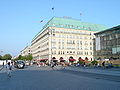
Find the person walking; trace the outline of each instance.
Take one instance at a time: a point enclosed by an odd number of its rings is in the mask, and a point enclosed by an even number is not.
[[[2,66],[3,66],[4,69],[4,61]]]
[[[51,60],[50,65],[50,66],[54,71],[55,62],[54,64],[53,60]]]
[[[102,62],[103,69],[105,69],[105,61]]]
[[[11,66],[9,61],[6,65],[7,76],[10,77],[11,77],[11,76],[12,64]]]
[[[86,67],[85,61],[83,64],[83,67]]]
[[[66,67],[65,62],[61,62],[61,67],[62,65],[61,69],[65,69],[65,65]]]

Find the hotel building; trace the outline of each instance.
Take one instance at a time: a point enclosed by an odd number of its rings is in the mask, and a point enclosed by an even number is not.
[[[98,59],[120,59],[120,25],[117,26],[112,28],[110,28],[105,30],[97,33],[95,33],[96,39],[95,38],[96,47],[95,54],[94,54],[97,60]]]
[[[26,56],[33,53],[31,51],[31,46],[28,46],[24,48],[21,52],[21,56]]]
[[[97,24],[93,24],[70,18],[66,18],[54,17],[50,20],[49,20],[39,33],[33,38],[31,45],[32,54],[34,58],[35,59],[37,60],[42,59],[46,59],[51,60],[54,56],[58,61],[62,56],[65,60],[69,60],[70,57],[72,57],[77,60],[80,56],[83,60],[84,59],[87,57],[90,61],[94,59],[93,56],[93,46],[94,48],[93,40],[95,37],[94,33],[98,32],[99,31],[104,30],[107,28],[103,25]]]

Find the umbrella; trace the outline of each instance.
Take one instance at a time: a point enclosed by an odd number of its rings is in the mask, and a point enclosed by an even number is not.
[[[59,60],[53,59],[53,62],[57,62]]]
[[[86,60],[80,59],[79,60],[79,61],[83,61],[84,62]]]
[[[73,59],[69,59],[69,61],[70,61],[72,62],[77,60]]]
[[[40,59],[40,62],[45,62],[49,59]]]
[[[60,62],[65,62],[66,60],[61,59]]]

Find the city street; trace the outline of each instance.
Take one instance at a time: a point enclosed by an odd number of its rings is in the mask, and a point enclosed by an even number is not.
[[[105,73],[105,70],[99,70],[99,73],[97,69],[86,69],[82,68],[82,69],[77,68],[75,69],[72,67],[68,67],[65,69],[61,69],[61,67],[55,67],[55,68],[53,71],[51,68],[47,67],[42,67],[32,66],[28,66],[30,67],[25,67],[25,69],[14,69],[12,72],[12,77],[10,78],[8,78],[6,74],[5,69],[1,70],[0,73],[0,90],[120,90],[120,76],[119,71],[112,71],[110,69],[110,72],[106,71],[108,73]],[[94,74],[93,71],[96,71]],[[115,74],[111,74],[114,73],[115,72]],[[101,75],[100,73],[101,71]]]

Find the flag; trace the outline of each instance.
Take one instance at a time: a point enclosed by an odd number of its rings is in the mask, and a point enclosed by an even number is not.
[[[54,7],[52,7],[52,10],[54,10]]]
[[[44,21],[42,20],[39,22],[42,23]]]
[[[80,13],[80,16],[82,16],[82,13]]]

